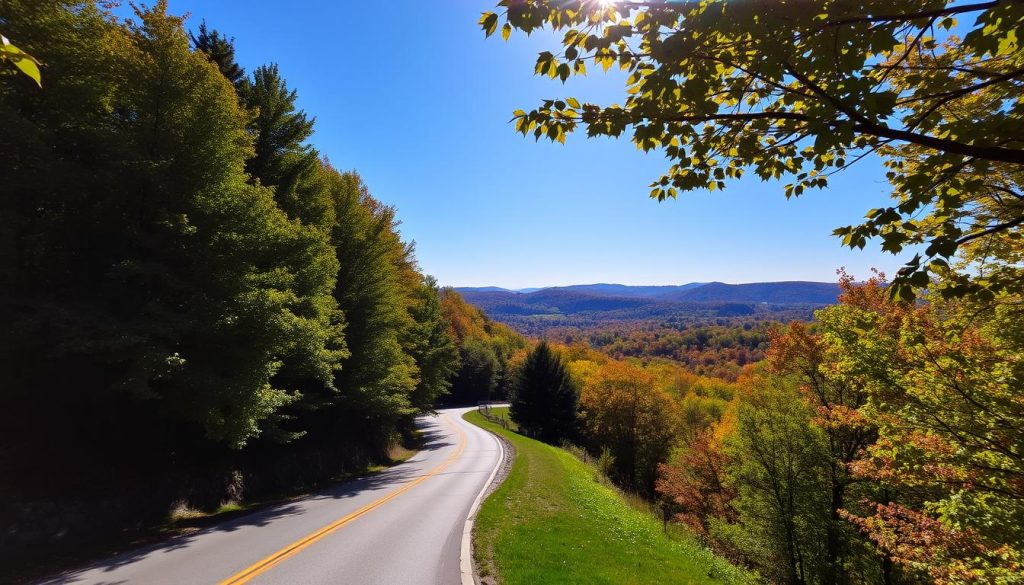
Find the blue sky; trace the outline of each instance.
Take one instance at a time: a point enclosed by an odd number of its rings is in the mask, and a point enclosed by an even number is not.
[[[857,222],[867,210],[886,204],[888,188],[878,160],[864,160],[836,179],[830,189],[786,201],[782,184],[748,179],[731,183],[725,192],[692,192],[664,204],[649,199],[647,184],[669,165],[661,155],[639,153],[630,142],[571,136],[565,146],[533,141],[515,133],[509,121],[513,109],[529,109],[541,99],[570,95],[604,104],[623,99],[622,76],[594,71],[565,85],[531,74],[537,52],[552,47],[550,35],[485,39],[475,22],[494,2],[463,0],[391,0],[387,2],[227,0],[169,0],[172,13],[191,15],[187,25],[195,29],[201,20],[235,38],[239,61],[247,70],[266,62],[277,62],[290,85],[298,90],[300,106],[318,119],[313,143],[339,168],[358,170],[377,198],[398,208],[404,238],[416,241],[419,263],[445,286],[497,285],[512,288],[580,283],[671,284],[698,281],[751,282],[781,280],[835,280],[835,270],[843,265],[857,276],[866,276],[872,266],[892,273],[904,261],[869,246],[865,251],[847,251],[830,233],[834,227]]]

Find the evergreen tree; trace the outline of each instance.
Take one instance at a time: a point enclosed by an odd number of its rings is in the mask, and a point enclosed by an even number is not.
[[[255,136],[255,153],[247,164],[247,171],[265,185],[292,185],[303,171],[307,170],[317,156],[314,150],[305,142],[312,136],[315,120],[308,118],[304,111],[296,109],[297,91],[288,87],[276,64],[259,66],[254,72],[252,80],[241,93],[244,103],[256,114],[249,128]]]
[[[226,37],[217,31],[208,29],[204,20],[199,27],[199,34],[190,34],[190,39],[195,49],[205,54],[209,60],[215,63],[220,71],[237,90],[241,91],[247,83],[247,79],[244,69],[236,62],[235,57],[234,39]]]
[[[568,371],[557,354],[553,352],[547,343],[542,341],[528,354],[519,374],[512,398],[510,411],[511,419],[529,434],[549,443],[575,438],[578,428],[578,391]]]
[[[32,353],[15,359],[27,402],[49,395],[53,407],[73,413],[101,407],[119,420],[139,420],[141,435],[159,433],[161,425],[145,423],[150,417],[193,424],[208,437],[237,447],[258,434],[295,395],[274,379],[286,364],[329,385],[335,366],[343,355],[339,318],[331,294],[338,265],[324,233],[304,229],[277,208],[270,190],[248,184],[243,164],[251,151],[246,119],[230,84],[207,64],[202,54],[191,51],[180,19],[167,15],[165,2],[137,13],[138,24],[118,26],[92,5],[69,7],[53,1],[12,5],[11,20],[31,38],[51,38],[45,57],[55,74],[48,91],[35,95],[2,90],[2,116],[21,138],[4,140],[5,177],[22,203],[11,238],[4,238],[5,256],[21,258],[4,306],[18,308],[5,316],[5,329],[19,331],[26,342],[11,351]],[[111,406],[111,389],[134,401]],[[165,431],[182,438],[194,430],[186,426]]]

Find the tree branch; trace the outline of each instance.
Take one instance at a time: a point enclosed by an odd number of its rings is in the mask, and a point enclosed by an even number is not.
[[[983,230],[969,234],[958,239],[956,242],[958,246],[962,245],[972,240],[1004,231],[1024,223],[1024,216],[1021,216],[1009,221],[991,226]]]
[[[910,13],[902,13],[885,15],[853,17],[846,19],[826,22],[823,26],[830,27],[844,26],[851,24],[885,22],[912,20],[928,18],[935,18],[964,13],[981,11],[995,7],[1002,1],[1017,2],[1022,0],[996,0],[988,2],[980,3]]]

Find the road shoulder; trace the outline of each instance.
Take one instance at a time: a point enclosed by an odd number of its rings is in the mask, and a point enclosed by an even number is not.
[[[508,476],[512,468],[516,454],[515,447],[504,437],[480,426],[495,439],[501,450],[501,457],[494,470],[491,477],[478,496],[472,507],[464,529],[461,559],[463,569],[463,576],[462,585],[498,585],[494,569],[493,555],[476,550],[476,540],[473,536],[473,528],[475,519],[481,505],[488,498],[498,489]],[[469,411],[463,415],[463,419],[474,424],[468,416],[476,411]],[[481,557],[486,566],[481,568]]]

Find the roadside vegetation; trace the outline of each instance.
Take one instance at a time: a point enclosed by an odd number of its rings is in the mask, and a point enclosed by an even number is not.
[[[628,326],[564,335],[535,345],[424,275],[398,228],[397,211],[376,199],[356,172],[338,170],[314,146],[314,118],[296,106],[298,94],[273,62],[244,71],[229,36],[201,25],[192,30],[160,0],[122,20],[100,0],[6,0],[0,18],[0,178],[0,382],[0,572],[89,543],[122,542],[167,524],[236,513],[275,494],[291,493],[385,462],[418,416],[440,403],[509,397],[518,435],[468,415],[520,449],[509,478],[483,506],[477,529],[481,564],[507,583],[671,583],[743,581],[753,575],[784,585],[1024,584],[1024,221],[1024,2],[931,0],[776,2],[772,11],[750,2],[612,2],[601,0],[503,0],[479,21],[487,35],[557,31],[534,65],[537,74],[564,81],[598,66],[628,71],[621,105],[604,106],[566,97],[512,113],[517,132],[559,142],[575,131],[608,138],[631,134],[636,147],[666,155],[670,166],[649,187],[659,201],[693,190],[719,191],[746,174],[779,181],[786,198],[810,193],[865,157],[879,157],[893,200],[834,232],[845,246],[914,254],[892,278],[841,275],[839,303],[814,312],[815,323],[773,327],[679,315],[656,332]],[[665,531],[646,508],[657,507],[676,524]],[[592,465],[555,445],[576,444]],[[588,323],[542,314],[544,324]]]
[[[864,281],[842,273],[840,303],[817,311],[813,326],[797,324],[770,332],[762,363],[743,367],[734,383],[690,391],[672,381],[654,360],[581,359],[575,344],[562,351],[580,391],[581,445],[608,460],[612,478],[631,491],[658,498],[717,551],[777,582],[791,585],[1024,583],[1024,286],[1024,48],[1021,44],[1024,4],[1018,0],[982,2],[885,0],[760,3],[711,0],[684,2],[502,0],[478,21],[486,36],[550,31],[547,49],[525,67],[561,83],[598,67],[625,71],[623,92],[603,105],[568,96],[512,113],[516,132],[561,143],[575,132],[590,137],[628,137],[640,149],[666,156],[666,170],[649,185],[651,197],[664,202],[693,191],[720,191],[749,174],[779,185],[780,194],[792,199],[822,188],[865,158],[882,164],[892,200],[832,232],[849,249],[875,244],[906,262],[890,279],[879,273]],[[661,353],[632,350],[628,353],[644,357]]]
[[[491,369],[484,372],[496,390],[506,361],[526,341],[436,285],[417,265],[413,245],[400,237],[397,210],[377,200],[356,172],[339,170],[315,148],[315,117],[297,106],[298,92],[274,62],[246,70],[237,62],[231,36],[168,12],[167,2],[134,5],[132,18],[116,17],[111,3],[88,0],[11,0],[0,9],[0,121],[7,131],[0,143],[0,218],[0,470],[0,577],[36,560],[48,565],[65,552],[126,543],[178,520],[228,513],[392,461],[395,448],[412,435],[416,415],[432,410],[454,381],[459,389],[478,377],[479,354]],[[35,60],[41,63],[45,84],[39,86]]]
[[[507,480],[482,504],[475,526],[475,555],[485,574],[498,577],[503,585],[531,585],[587,583],[615,585],[634,584],[735,583],[749,581],[749,575],[706,549],[684,531],[673,529],[668,535],[662,531],[662,523],[651,513],[631,506],[627,498],[604,477],[595,466],[586,464],[570,452],[501,428],[474,411],[466,414],[466,419],[507,439],[516,448],[516,457]],[[496,416],[507,417],[507,409],[491,409]]]
[[[681,364],[664,361],[618,360],[585,345],[536,345],[515,372],[509,418],[524,435],[556,445],[573,443],[621,490],[663,514],[715,553],[776,583],[972,583],[988,577],[999,583],[1021,582],[1020,529],[1022,517],[1020,427],[1009,423],[1024,418],[1018,393],[1024,381],[1020,358],[1024,353],[1024,315],[1020,299],[1005,297],[990,303],[945,298],[933,292],[914,305],[891,298],[882,276],[860,283],[844,275],[840,303],[817,311],[814,326],[797,322],[771,330],[765,360],[746,367],[735,382],[693,375]]]

